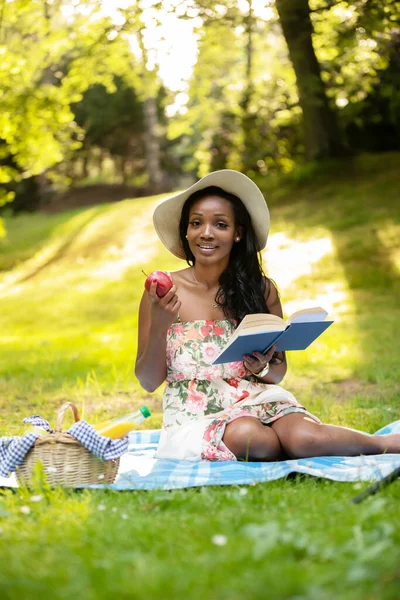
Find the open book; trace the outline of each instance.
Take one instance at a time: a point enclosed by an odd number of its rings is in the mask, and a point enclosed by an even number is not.
[[[271,314],[256,314],[246,315],[233,334],[230,339],[213,362],[213,364],[218,364],[243,360],[243,356],[256,351],[264,353],[268,351],[272,345],[276,343],[276,351],[301,350],[306,348],[328,328],[334,322],[324,320],[329,313],[320,307],[298,310],[286,320]]]

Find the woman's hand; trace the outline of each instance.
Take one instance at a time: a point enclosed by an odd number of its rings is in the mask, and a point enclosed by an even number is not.
[[[177,288],[174,284],[167,293],[161,298],[156,294],[157,283],[153,282],[150,287],[148,293],[151,300],[151,326],[161,330],[168,330],[171,324],[175,321],[181,307],[181,303],[176,293]]]
[[[276,348],[276,345],[274,345],[264,354],[259,352],[255,352],[250,355],[244,355],[244,367],[254,375],[256,375],[262,371],[265,368],[272,358]]]

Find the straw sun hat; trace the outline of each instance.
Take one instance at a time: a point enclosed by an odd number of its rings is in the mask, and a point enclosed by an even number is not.
[[[239,197],[249,213],[255,231],[257,242],[257,249],[262,250],[266,244],[269,230],[270,218],[268,208],[262,193],[256,184],[245,175],[237,171],[227,169],[213,172],[205,176],[186,190],[166,199],[156,207],[153,217],[155,229],[161,241],[171,253],[180,258],[185,258],[179,235],[179,224],[184,203],[196,191],[212,186],[216,186]]]

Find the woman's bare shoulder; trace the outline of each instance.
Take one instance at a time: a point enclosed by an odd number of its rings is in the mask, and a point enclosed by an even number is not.
[[[178,285],[184,283],[188,283],[192,282],[192,278],[190,276],[191,268],[189,267],[187,268],[175,271],[170,271],[169,273],[175,285]]]

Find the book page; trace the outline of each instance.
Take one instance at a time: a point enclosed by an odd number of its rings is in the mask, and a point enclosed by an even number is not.
[[[299,310],[293,313],[288,319],[288,323],[305,322],[311,322],[324,321],[328,314],[326,310],[321,307],[315,307],[309,308]]]
[[[286,328],[287,324],[283,319],[275,315],[264,313],[247,315],[246,315],[236,330],[235,334],[248,333],[255,331],[281,331]]]

